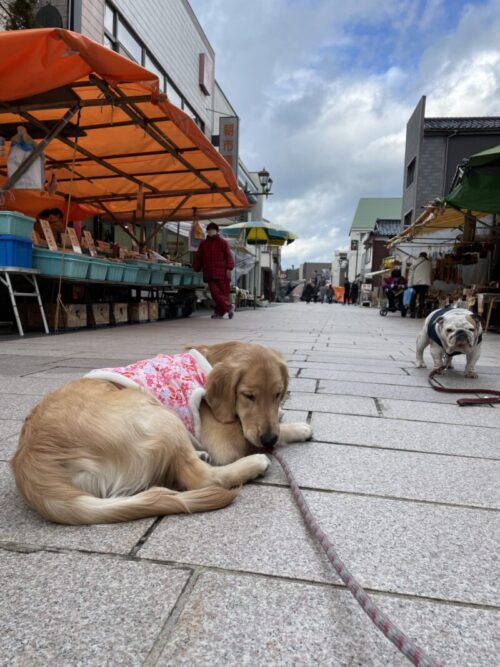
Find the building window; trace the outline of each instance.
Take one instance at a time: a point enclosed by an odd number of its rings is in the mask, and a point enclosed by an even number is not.
[[[120,46],[120,53],[124,52],[124,55],[128,55],[138,63],[142,64],[142,46],[132,33],[124,24],[120,18],[117,24],[117,36]]]
[[[133,31],[111,4],[106,3],[104,21],[104,45],[135,61],[158,76],[161,90],[167,93],[170,102],[184,110],[187,115],[192,118],[201,130],[205,131],[205,123],[189,104],[187,100],[181,95],[167,74],[146,48],[146,46]]]
[[[407,188],[413,183],[415,175],[416,159],[417,158],[413,158],[413,159],[410,163],[407,168],[406,179],[406,188]]]
[[[150,71],[157,75],[159,79],[160,90],[165,92],[166,88],[165,79],[165,75],[161,69],[148,53],[145,53],[144,66]]]
[[[105,6],[104,26],[105,30],[111,35],[115,35],[116,31],[115,22],[115,13],[113,9],[108,5]]]
[[[405,214],[403,222],[404,227],[407,227],[411,225],[412,224],[412,220],[413,212],[411,209],[409,212]]]

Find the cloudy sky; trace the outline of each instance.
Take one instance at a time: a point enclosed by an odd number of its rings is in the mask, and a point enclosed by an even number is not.
[[[500,115],[500,0],[233,0],[189,0],[216,52],[216,76],[241,118],[240,153],[249,169],[267,168],[273,176],[275,195],[266,202],[265,216],[297,233],[301,238],[283,251],[285,267],[305,261],[330,261],[336,248],[346,246],[349,228],[360,196],[401,196],[406,122],[422,94],[427,96],[426,116]]]

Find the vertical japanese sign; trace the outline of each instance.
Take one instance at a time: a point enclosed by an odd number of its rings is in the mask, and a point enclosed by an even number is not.
[[[227,161],[230,165],[235,175],[237,175],[238,166],[239,144],[239,118],[236,116],[226,116],[224,117],[220,117],[219,124],[219,149],[221,154]]]

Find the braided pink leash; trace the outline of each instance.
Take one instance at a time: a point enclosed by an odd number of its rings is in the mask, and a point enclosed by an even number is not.
[[[340,578],[360,605],[363,610],[390,641],[417,667],[442,667],[434,659],[429,656],[406,636],[373,601],[363,588],[351,574],[338,555],[333,545],[318,524],[307,503],[288,465],[278,450],[273,450],[273,455],[282,466],[290,486],[293,495],[308,527],[317,539]]]

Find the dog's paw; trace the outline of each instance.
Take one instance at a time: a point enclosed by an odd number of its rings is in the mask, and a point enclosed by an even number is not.
[[[209,453],[205,451],[197,451],[197,454],[200,459],[204,462],[211,465],[212,459]]]
[[[473,371],[474,370],[469,370],[464,373],[464,377],[473,379],[477,379],[479,377],[477,372]]]
[[[303,442],[311,439],[313,434],[311,426],[306,423],[293,423],[291,424],[285,424],[281,426],[280,435],[280,439],[282,443]]]
[[[427,366],[424,361],[422,361],[417,363],[417,368],[427,368]]]
[[[253,454],[246,458],[246,460],[251,459],[252,463],[254,463],[257,470],[256,476],[260,476],[265,474],[269,467],[270,467],[271,463],[270,459],[264,454]]]

